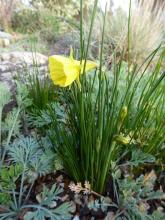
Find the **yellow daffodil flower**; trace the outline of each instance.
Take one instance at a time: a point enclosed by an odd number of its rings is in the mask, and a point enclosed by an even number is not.
[[[62,87],[66,87],[72,84],[75,80],[79,80],[79,75],[83,73],[85,61],[84,59],[80,64],[80,61],[73,59],[72,50],[69,58],[62,56],[58,55],[54,55],[49,57],[49,67],[51,79],[53,80],[54,84],[59,86]],[[97,64],[94,62],[87,60],[86,63],[85,72],[97,67]]]

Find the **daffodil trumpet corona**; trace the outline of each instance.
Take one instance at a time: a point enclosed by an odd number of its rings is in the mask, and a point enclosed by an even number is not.
[[[79,82],[79,77],[83,72],[87,72],[97,67],[97,64],[94,62],[87,60],[86,62],[86,66],[85,64],[85,60],[82,60],[82,62],[79,61],[74,59],[73,56],[73,52],[71,51],[70,57],[67,57],[59,55],[54,55],[49,57],[49,66],[50,74],[51,78],[55,85],[57,85],[61,87],[66,87],[70,85],[76,80]],[[85,70],[84,69],[84,64],[85,66]]]

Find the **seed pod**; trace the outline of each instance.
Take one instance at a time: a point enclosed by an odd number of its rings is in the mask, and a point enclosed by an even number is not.
[[[122,122],[125,118],[126,118],[127,114],[128,111],[127,106],[123,106],[120,113],[120,118]]]
[[[101,145],[99,136],[96,141],[96,152],[99,153]]]

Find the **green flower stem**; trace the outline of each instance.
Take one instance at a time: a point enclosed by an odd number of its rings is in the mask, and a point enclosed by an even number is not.
[[[104,190],[105,183],[107,176],[107,174],[110,168],[110,165],[112,153],[116,145],[116,142],[112,142],[112,144],[109,151],[107,158],[107,160],[105,160],[103,168],[101,174],[99,183],[99,185],[100,183],[99,188],[102,193]]]
[[[0,108],[0,147],[3,147],[1,146],[2,142],[1,144],[2,139],[1,141],[2,135],[1,133],[2,129],[2,108]],[[1,154],[0,156],[1,158]]]
[[[18,203],[19,209],[21,206],[23,194],[23,187],[25,175],[26,165],[26,160],[24,165],[23,163],[23,169],[22,173],[21,182],[19,194],[19,198]]]

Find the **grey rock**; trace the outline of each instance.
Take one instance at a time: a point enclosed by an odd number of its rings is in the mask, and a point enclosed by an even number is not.
[[[31,65],[35,65],[39,66],[47,64],[48,59],[47,56],[44,55],[36,52],[37,53],[27,52],[23,52],[17,51],[15,52],[5,52],[0,54],[0,61],[6,61],[10,62],[14,64],[19,64],[24,65],[22,64]]]
[[[0,38],[5,39],[12,39],[12,35],[6,32],[0,31]]]
[[[48,60],[47,56],[44,55],[39,53],[25,52],[5,52],[0,54],[0,81],[1,81],[10,88],[10,89],[13,94],[15,90],[15,86],[14,79],[16,77],[22,78],[26,77],[26,74],[32,74],[37,73],[42,78],[45,73],[47,73],[47,66]]]
[[[72,32],[70,33],[69,33],[59,37],[54,44],[54,45],[51,46],[51,50],[50,51],[51,55],[56,54],[58,54],[68,56],[70,53],[70,48],[71,46],[74,50],[74,56],[77,57],[79,57],[78,56],[80,49],[79,33],[77,32]],[[89,54],[88,54],[90,58],[94,58],[94,59],[98,57],[99,53],[99,42],[96,38],[91,44],[90,47]]]
[[[51,52],[52,56],[54,54],[66,55],[67,57],[70,53],[70,47],[74,48],[74,51],[78,50],[80,46],[79,45],[79,37],[77,33],[69,33],[63,36],[61,36],[56,40],[55,44],[51,47]]]

